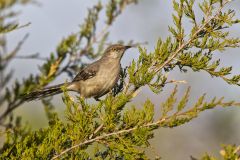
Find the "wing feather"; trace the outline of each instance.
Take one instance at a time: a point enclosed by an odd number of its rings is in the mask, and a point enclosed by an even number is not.
[[[95,62],[96,63],[93,63],[89,65],[83,69],[77,74],[73,80],[73,82],[79,81],[82,80],[84,81],[93,77],[96,75],[99,69],[99,63]]]

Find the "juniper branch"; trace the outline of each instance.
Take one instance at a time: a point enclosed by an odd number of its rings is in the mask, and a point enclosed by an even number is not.
[[[59,158],[65,154],[77,148],[82,147],[82,146],[91,144],[95,142],[102,142],[99,140],[105,140],[110,137],[129,133],[134,131],[140,128],[147,128],[152,129],[157,127],[165,126],[165,123],[169,122],[167,121],[173,119],[183,116],[187,116],[190,114],[195,113],[197,114],[193,117],[190,117],[190,119],[196,118],[199,112],[201,112],[207,109],[211,109],[218,106],[224,106],[222,107],[233,106],[240,106],[240,103],[232,102],[234,101],[226,102],[222,102],[222,98],[215,102],[206,103],[202,103],[202,107],[196,107],[198,108],[193,107],[190,109],[184,112],[177,112],[172,115],[165,117],[164,116],[157,121],[150,123],[145,124],[141,126],[137,126],[127,129],[119,130],[115,132],[109,133],[108,133],[95,137],[91,135],[88,139],[83,142],[80,143],[72,146],[55,155],[52,159],[53,160]],[[98,129],[103,127],[103,124],[101,124],[100,127],[99,127],[95,130],[98,131],[100,130]]]
[[[184,43],[180,46],[178,48],[163,64],[157,65],[156,66],[157,62],[153,63],[153,68],[155,69],[153,69],[155,73],[159,72],[161,69],[173,61],[176,56],[186,47],[195,39],[200,32],[204,31],[205,27],[214,19],[218,16],[227,3],[229,3],[229,0],[226,0],[219,8],[216,12],[215,15],[211,16],[212,17],[207,17],[206,21],[199,27],[197,31],[195,31],[195,33],[191,36],[190,37],[188,41]]]

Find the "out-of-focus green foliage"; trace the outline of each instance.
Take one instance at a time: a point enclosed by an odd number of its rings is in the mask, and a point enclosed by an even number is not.
[[[14,19],[19,14],[16,12],[12,11],[12,7],[15,5],[25,5],[30,3],[34,1],[28,0],[1,0],[0,3],[0,107],[3,108],[4,103],[8,101],[10,102],[10,95],[12,94],[6,87],[12,77],[13,73],[13,71],[9,71],[9,72],[6,71],[9,64],[13,59],[14,58],[28,36],[27,34],[18,44],[17,44],[15,48],[10,51],[7,50],[7,45],[6,34],[10,32],[14,31],[23,27],[25,27],[30,24],[19,25],[16,21],[15,23]],[[16,125],[18,126],[20,118],[16,118]],[[14,91],[18,90],[19,86],[17,83]],[[11,120],[13,119],[11,113],[9,113],[10,117],[10,121]],[[13,96],[15,97],[19,96],[17,94]],[[0,119],[2,119],[2,115],[1,117]]]
[[[0,33],[2,37],[2,34],[10,32],[19,28],[20,27],[18,23],[14,22],[6,22],[6,19],[8,19],[16,17],[18,13],[11,10],[11,8],[15,5],[25,5],[30,3],[34,1],[31,0],[0,0]],[[5,47],[4,42],[6,42],[5,39],[4,40],[1,36],[1,47]]]
[[[228,28],[239,23],[240,21],[235,18],[235,11],[223,8],[231,1],[223,0],[206,0],[199,2],[199,7],[202,12],[203,17],[197,17],[192,7],[198,4],[193,0],[173,0],[173,7],[175,11],[173,18],[174,25],[169,27],[170,36],[164,40],[159,37],[154,50],[150,52],[139,46],[140,57],[128,67],[122,70],[120,81],[116,87],[104,98],[99,102],[90,104],[80,97],[70,97],[63,87],[64,92],[63,101],[66,106],[65,116],[68,122],[63,122],[54,111],[54,106],[50,100],[43,99],[43,103],[49,122],[49,126],[35,131],[22,127],[18,120],[16,125],[5,132],[7,138],[3,146],[0,150],[1,159],[11,158],[16,159],[131,159],[148,159],[143,149],[150,146],[148,140],[154,137],[153,131],[161,127],[176,127],[186,123],[199,116],[200,113],[208,109],[213,109],[219,106],[225,107],[240,106],[240,103],[233,101],[225,101],[223,97],[219,98],[215,97],[210,100],[206,100],[207,93],[195,99],[195,103],[189,104],[188,102],[191,97],[190,87],[178,98],[178,86],[176,85],[164,102],[158,102],[162,113],[155,119],[155,107],[149,98],[140,108],[134,105],[127,107],[128,103],[139,94],[142,87],[147,86],[156,94],[160,93],[165,86],[181,82],[169,79],[167,75],[176,67],[185,72],[189,69],[195,71],[205,71],[212,76],[221,78],[229,84],[240,85],[240,75],[234,75],[230,77],[232,67],[220,67],[220,60],[213,61],[214,53],[230,48],[237,48],[240,44],[240,38],[231,38]],[[107,28],[111,26],[114,20],[123,10],[126,6],[137,1],[119,0],[121,1],[110,0],[105,6],[100,2],[88,10],[88,14],[78,33],[72,34],[61,41],[55,52],[51,53],[45,64],[40,68],[40,73],[21,82],[16,81],[13,89],[7,89],[3,101],[9,105],[0,118],[0,124],[12,124],[12,119],[7,123],[6,119],[14,109],[23,103],[20,95],[35,88],[42,88],[51,82],[62,73],[66,72],[71,76],[85,64],[82,60],[82,55],[92,60],[101,55],[108,35]],[[228,145],[220,154],[226,159],[239,159],[237,147]],[[106,26],[99,36],[96,32],[99,15],[104,9],[106,13]],[[191,30],[186,31],[182,21],[190,20]],[[213,157],[206,155],[202,159],[214,159]],[[101,42],[96,44],[97,40]]]
[[[139,1],[137,0],[111,0],[107,5],[106,11],[107,19],[106,23],[110,25],[111,25],[117,16],[122,13],[122,12],[127,5],[132,3],[136,3]]]
[[[232,145],[224,145],[222,149],[223,150],[220,150],[221,159],[226,160],[236,160],[240,159],[240,146]],[[198,159],[193,157],[190,158],[193,160],[216,160],[219,158],[216,158],[207,154],[205,154],[202,158]]]

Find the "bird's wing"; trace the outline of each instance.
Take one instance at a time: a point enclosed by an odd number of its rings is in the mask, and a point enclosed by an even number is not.
[[[95,63],[97,62],[93,63],[89,65],[83,69],[77,74],[73,80],[73,82],[79,81],[82,80],[84,81],[93,77],[96,75],[99,69],[99,63]]]

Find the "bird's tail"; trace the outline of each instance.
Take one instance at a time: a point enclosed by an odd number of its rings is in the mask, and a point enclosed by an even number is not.
[[[60,84],[52,86],[39,90],[28,93],[23,95],[23,100],[26,101],[38,100],[39,99],[51,96],[62,93],[63,92],[61,88],[61,87],[65,85],[67,86],[71,83],[64,83]]]

